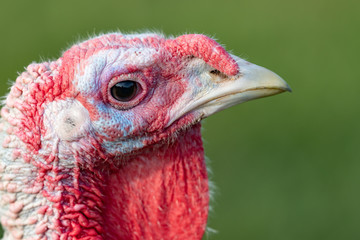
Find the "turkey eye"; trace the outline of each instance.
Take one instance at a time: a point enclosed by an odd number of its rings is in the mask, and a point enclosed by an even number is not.
[[[117,100],[122,102],[126,102],[132,100],[137,94],[140,88],[139,84],[137,82],[129,80],[125,80],[127,81],[123,81],[119,82],[112,87],[111,88],[111,94],[113,98]]]

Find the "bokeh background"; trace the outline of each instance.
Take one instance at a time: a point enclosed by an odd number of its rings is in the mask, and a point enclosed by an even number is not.
[[[360,24],[360,1],[312,0],[293,1],[285,0],[221,0],[185,0],[79,1],[70,0],[52,1],[0,0],[0,92],[3,96],[8,90],[10,80],[15,80],[18,72],[33,61],[58,58],[62,51],[78,40],[97,33],[121,30],[125,32],[149,30],[161,31],[169,35],[177,35],[185,33],[203,33],[214,37],[235,54],[274,71],[283,77],[293,89],[293,93],[287,93],[242,104],[217,114],[204,121],[205,148],[213,173],[211,177],[217,188],[208,226],[218,231],[203,238],[212,240],[221,239],[283,240],[360,239],[360,135],[359,116],[360,68],[359,64]]]

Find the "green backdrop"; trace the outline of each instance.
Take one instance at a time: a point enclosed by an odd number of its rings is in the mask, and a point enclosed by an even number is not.
[[[217,187],[209,224],[217,233],[208,235],[208,239],[294,240],[345,239],[360,239],[360,151],[359,102],[360,80],[359,68],[360,18],[360,1],[310,0],[295,1],[283,0],[247,0],[241,1],[185,0],[79,1],[71,0],[51,1],[0,0],[0,94],[5,94],[9,86],[8,80],[15,80],[18,72],[33,61],[56,58],[73,43],[95,33],[120,30],[126,32],[148,30],[162,31],[166,34],[175,35],[194,32],[207,34],[216,38],[235,54],[274,71],[283,77],[292,87],[293,92],[249,102],[224,111],[204,121],[205,148],[212,170],[212,179]]]

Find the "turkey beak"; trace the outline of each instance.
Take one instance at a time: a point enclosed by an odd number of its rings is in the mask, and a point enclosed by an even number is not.
[[[237,62],[240,70],[238,74],[234,76],[228,76],[216,70],[204,72],[199,77],[201,84],[200,91],[199,88],[199,84],[190,84],[189,88],[194,88],[195,90],[189,90],[190,93],[185,94],[182,101],[187,103],[188,105],[176,106],[170,114],[170,120],[167,125],[168,127],[175,121],[189,113],[194,114],[195,118],[202,119],[222,110],[232,106],[238,104],[254,99],[275,95],[287,91],[291,92],[291,89],[287,83],[279,76],[273,72],[263,67],[247,62],[244,60],[237,57],[233,56]]]
[[[221,74],[218,76],[213,76],[212,80],[219,84],[211,91],[206,96],[202,97],[196,101],[195,105],[199,106],[195,108],[201,109],[204,118],[205,117],[232,106],[255,99],[275,95],[287,91],[291,92],[291,89],[287,83],[279,76],[275,73],[263,67],[242,60],[239,64],[240,68],[240,73],[235,76],[228,76]]]

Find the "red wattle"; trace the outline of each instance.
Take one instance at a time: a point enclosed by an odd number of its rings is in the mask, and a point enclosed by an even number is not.
[[[126,164],[123,168],[109,176],[108,182],[105,194],[105,207],[104,222],[106,239],[120,240],[143,239],[175,239],[182,240],[201,239],[206,227],[209,200],[208,181],[200,132],[200,123],[181,136],[173,144],[149,148]]]

